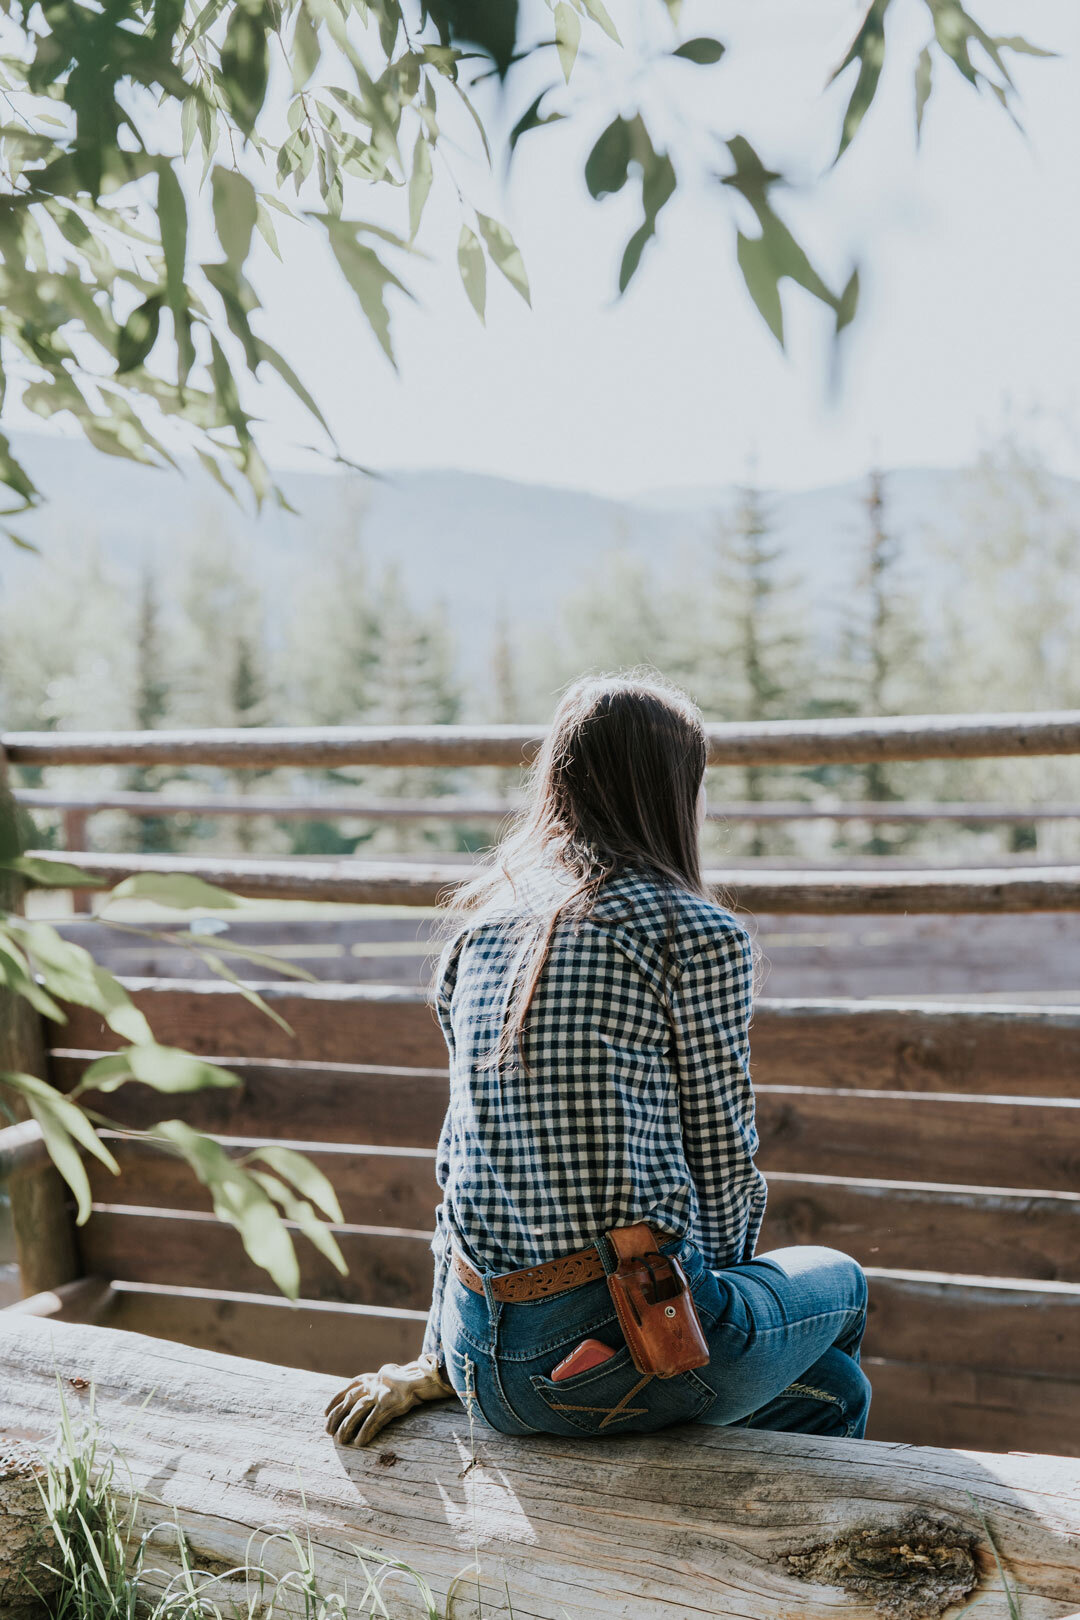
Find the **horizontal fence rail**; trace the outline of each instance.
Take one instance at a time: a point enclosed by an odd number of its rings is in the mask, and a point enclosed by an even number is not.
[[[267,816],[283,819],[352,818],[381,821],[410,821],[499,822],[520,809],[524,801],[449,795],[427,799],[324,797],[216,794],[193,799],[151,792],[121,791],[89,795],[73,795],[38,789],[16,789],[14,801],[29,810],[59,810],[82,825],[88,815],[116,809],[140,817],[184,815],[209,816]],[[868,801],[759,801],[710,802],[706,812],[708,821],[793,822],[817,820],[915,824],[935,821],[996,824],[1079,819],[1080,804],[997,805],[993,803]]]
[[[232,768],[338,768],[346,766],[517,767],[532,760],[546,734],[543,726],[357,726],[294,728],[285,727],[97,732],[11,732],[0,735],[0,746],[15,765],[137,764],[208,765]],[[995,715],[934,715],[708,724],[709,762],[713,766],[853,764],[904,760],[1031,756],[1080,753],[1080,709]]]
[[[1009,868],[875,871],[713,870],[703,876],[716,897],[744,911],[822,915],[841,913],[1015,913],[1080,910],[1080,865],[1035,868]],[[39,850],[29,852],[36,860],[79,867],[95,880],[91,887],[105,888],[140,873],[180,873],[198,877],[247,897],[430,907],[443,904],[467,874],[460,865],[358,860],[352,857],[275,859],[165,855],[123,855]]]
[[[870,1279],[870,1316],[865,1347],[875,1394],[873,1432],[883,1438],[933,1444],[1075,1450],[1080,1414],[1080,1074],[1080,1009],[765,1000],[756,1007],[752,1036],[763,1171],[771,1187],[762,1247],[806,1242],[840,1246],[865,1265]],[[230,1065],[240,1086],[168,1098],[168,1112],[213,1135],[231,1155],[271,1142],[308,1152],[338,1190],[343,1217],[333,1230],[350,1270],[346,1279],[306,1245],[300,1246],[301,1299],[285,1307],[183,1165],[138,1135],[160,1117],[165,1099],[136,1084],[88,1101],[115,1121],[105,1139],[124,1168],[118,1179],[89,1163],[94,1209],[80,1236],[84,1264],[110,1286],[110,1323],[250,1355],[271,1344],[280,1361],[345,1374],[417,1353],[431,1287],[430,1234],[437,1197],[434,1151],[449,1091],[445,1047],[427,996],[414,989],[349,985],[261,983],[258,989],[288,1024],[289,1034],[222,981],[124,980],[158,1037]],[[98,1054],[123,1043],[91,1009],[70,1007],[67,1023],[49,1028],[50,1075],[68,1091]]]

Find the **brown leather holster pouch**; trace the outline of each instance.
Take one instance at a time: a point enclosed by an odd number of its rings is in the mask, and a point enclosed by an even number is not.
[[[611,1229],[605,1234],[618,1264],[607,1275],[607,1283],[634,1365],[641,1373],[666,1378],[706,1365],[711,1358],[684,1270],[676,1256],[661,1254],[653,1230],[645,1223]]]

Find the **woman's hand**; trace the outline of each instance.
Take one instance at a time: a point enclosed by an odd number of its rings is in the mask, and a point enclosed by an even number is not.
[[[361,1374],[335,1395],[326,1408],[326,1429],[340,1445],[366,1446],[386,1424],[419,1404],[453,1396],[455,1391],[440,1372],[434,1354],[428,1353],[407,1364],[386,1364],[376,1373]]]

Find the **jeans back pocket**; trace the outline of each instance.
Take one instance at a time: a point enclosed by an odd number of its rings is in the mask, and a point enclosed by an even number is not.
[[[696,1418],[715,1400],[714,1392],[691,1372],[665,1380],[637,1371],[627,1347],[622,1347],[615,1355],[595,1368],[559,1382],[537,1373],[531,1376],[532,1387],[564,1432],[563,1425],[592,1434],[601,1435],[622,1431],[647,1432]]]

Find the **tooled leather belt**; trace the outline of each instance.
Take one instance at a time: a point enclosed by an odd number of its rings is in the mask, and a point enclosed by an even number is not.
[[[493,1277],[491,1283],[493,1298],[502,1303],[519,1303],[552,1296],[604,1277],[604,1267],[598,1249],[592,1245],[587,1248],[556,1260]],[[455,1274],[464,1285],[477,1294],[484,1294],[483,1280],[480,1275],[455,1247],[452,1256],[452,1266]],[[671,1241],[673,1234],[654,1229],[659,1243]]]

